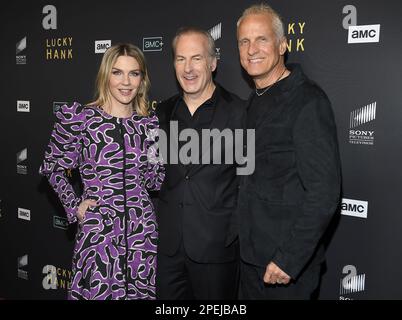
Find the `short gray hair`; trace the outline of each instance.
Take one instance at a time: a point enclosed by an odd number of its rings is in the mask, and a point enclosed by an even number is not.
[[[266,14],[272,17],[272,26],[273,28],[278,41],[280,41],[285,35],[284,25],[282,19],[278,13],[268,5],[264,3],[259,3],[261,4],[256,4],[249,7],[243,11],[242,16],[238,19],[237,24],[237,28],[238,28],[241,22],[246,16],[256,14]]]
[[[210,33],[207,31],[197,27],[191,26],[185,26],[187,27],[182,27],[178,29],[175,36],[172,41],[173,56],[174,55],[175,56],[177,42],[179,37],[186,34],[199,34],[203,36],[207,39],[208,47],[208,54],[209,54],[211,58],[216,58],[216,55],[215,42]]]

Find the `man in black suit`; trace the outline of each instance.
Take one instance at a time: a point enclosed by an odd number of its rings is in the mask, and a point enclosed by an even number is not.
[[[247,128],[255,128],[256,153],[254,174],[244,177],[241,184],[238,203],[240,251],[241,255],[240,282],[240,299],[309,299],[319,283],[320,270],[324,257],[323,247],[321,239],[338,205],[340,193],[340,164],[335,123],[329,100],[321,88],[305,76],[299,65],[285,65],[284,58],[286,47],[283,24],[277,13],[266,4],[252,6],[244,11],[237,24],[237,34],[241,65],[253,80],[256,87],[248,102],[247,111]]]
[[[162,154],[166,163],[166,176],[159,197],[157,215],[159,233],[156,283],[157,299],[235,299],[237,294],[238,278],[238,246],[235,213],[239,180],[237,175],[235,162],[217,164],[217,151],[212,145],[220,138],[201,142],[202,132],[209,129],[228,130],[233,133],[234,129],[241,128],[244,117],[244,102],[213,81],[213,73],[217,65],[214,41],[209,33],[197,28],[182,28],[177,33],[173,41],[174,65],[177,79],[182,89],[180,93],[159,104],[156,110],[160,123],[160,129],[167,133],[167,142],[173,141],[167,149],[167,154]],[[195,142],[179,138],[175,146],[174,139],[185,133],[196,133],[201,140]],[[233,154],[235,146],[226,140],[219,149],[222,156],[226,151]],[[201,149],[198,155],[193,149],[189,162],[185,151],[189,143]]]

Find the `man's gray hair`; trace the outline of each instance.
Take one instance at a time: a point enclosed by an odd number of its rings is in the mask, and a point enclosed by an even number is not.
[[[172,42],[173,55],[175,56],[177,41],[180,36],[187,34],[199,34],[203,36],[207,39],[208,45],[208,54],[209,54],[211,58],[216,58],[216,55],[215,42],[210,33],[207,31],[197,27],[192,26],[188,26],[186,27],[182,27],[178,29],[174,38]]]
[[[283,23],[282,19],[278,13],[268,5],[264,3],[259,3],[261,4],[256,4],[249,7],[243,11],[242,16],[238,19],[237,24],[237,28],[238,28],[241,22],[246,16],[256,14],[266,14],[271,16],[272,18],[272,26],[273,28],[278,41],[282,40],[283,37],[285,37],[285,32]]]

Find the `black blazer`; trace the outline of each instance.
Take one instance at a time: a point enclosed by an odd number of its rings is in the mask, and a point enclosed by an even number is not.
[[[157,218],[159,234],[158,251],[171,256],[176,253],[182,240],[187,253],[193,260],[203,263],[219,263],[232,261],[236,258],[238,247],[235,241],[238,235],[236,226],[237,222],[234,214],[236,208],[239,180],[236,174],[236,164],[194,164],[188,167],[182,165],[169,164],[170,151],[178,152],[176,143],[175,148],[162,155],[167,162],[165,166],[166,174],[164,182],[160,191],[157,212]],[[236,96],[217,85],[217,102],[210,128],[222,130],[228,128],[233,130],[241,128],[245,110],[245,102]],[[177,95],[157,105],[156,112],[159,118],[160,127],[168,134],[168,142],[170,138],[169,124],[180,96]],[[224,154],[225,147],[223,142],[221,153]],[[211,156],[212,152],[211,144],[209,144]]]
[[[305,76],[298,65],[290,65],[291,74],[286,78],[275,85],[261,97],[252,96],[248,108],[248,119],[255,119],[254,125],[256,129],[256,152],[255,173],[242,179],[239,197],[240,248],[242,260],[265,268],[269,262],[273,261],[285,272],[295,279],[307,268],[322,262],[324,258],[323,249],[320,243],[321,238],[338,205],[340,194],[340,163],[335,122],[329,100],[323,91]]]

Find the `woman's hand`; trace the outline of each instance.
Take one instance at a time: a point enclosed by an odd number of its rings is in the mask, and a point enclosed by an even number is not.
[[[89,207],[94,207],[98,206],[98,204],[96,200],[86,199],[87,200],[83,200],[79,205],[77,211],[77,216],[79,223],[82,223],[85,219],[85,215],[88,208]]]

